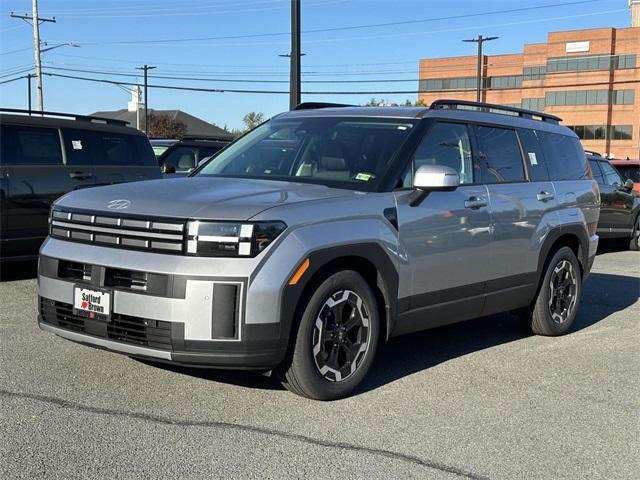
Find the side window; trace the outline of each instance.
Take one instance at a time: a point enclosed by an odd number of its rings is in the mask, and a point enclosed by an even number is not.
[[[165,157],[164,161],[174,166],[179,171],[187,171],[196,167],[196,159],[197,149],[194,147],[181,146],[176,148]]]
[[[594,180],[596,180],[598,184],[602,185],[603,183],[604,185],[604,178],[601,170],[599,166],[600,161],[599,163],[597,160],[589,160],[589,163]]]
[[[620,175],[615,168],[611,166],[608,162],[601,162],[600,164],[604,177],[604,183],[607,185],[621,185],[624,183]]]
[[[23,126],[8,125],[4,125],[2,131],[2,148],[3,164],[13,165],[17,164],[30,165],[62,165],[62,154],[58,130],[53,128],[43,128]]]
[[[91,140],[91,148],[93,163],[96,165],[136,165],[137,149],[134,136],[117,133],[97,131],[88,131],[87,135]]]
[[[521,142],[531,181],[549,181],[549,175],[545,160],[540,143],[536,134],[533,130],[523,128],[518,130],[518,132]]]
[[[472,153],[468,127],[462,124],[439,122],[433,125],[414,153],[413,160],[413,171],[417,170],[421,165],[440,165],[449,167],[458,172],[461,184],[470,184],[474,182]],[[405,187],[411,186],[412,176],[409,171],[402,182]]]
[[[64,142],[67,164],[72,165],[91,165],[92,163],[90,140],[86,131],[73,129],[63,129],[62,133]]]
[[[476,128],[480,149],[480,164],[484,183],[497,183],[525,181],[525,176],[521,151],[517,136],[514,130],[495,127],[477,126]]]
[[[586,163],[586,157],[578,139],[576,138],[563,135],[537,131],[536,133],[542,142],[542,147],[549,172],[551,180],[575,180],[588,178]]]
[[[157,166],[158,164],[157,160],[148,138],[146,136],[136,135],[131,136],[136,147],[136,154],[133,163],[137,165],[153,166]]]

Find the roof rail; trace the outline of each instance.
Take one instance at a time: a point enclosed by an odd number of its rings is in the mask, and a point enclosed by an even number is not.
[[[512,112],[516,113],[521,117],[531,119],[538,117],[543,121],[556,124],[563,120],[562,119],[554,115],[541,112],[513,107],[487,103],[463,100],[445,99],[439,99],[431,103],[429,109],[456,109],[460,106],[467,107],[475,107],[480,111],[488,112],[494,110],[501,110],[507,112]],[[495,114],[500,112],[491,112]]]
[[[349,107],[354,105],[342,104],[333,103],[317,102],[304,102],[297,105],[293,110],[319,109],[324,108],[330,108]]]
[[[122,120],[86,115],[57,112],[42,111],[20,109],[4,108],[0,108],[0,112],[7,113],[15,113],[31,115],[54,117],[71,118],[77,121],[85,121],[89,122],[94,121],[99,121],[107,124],[120,125],[124,126],[129,125],[129,122]]]
[[[602,157],[601,153],[595,151],[589,150],[584,150],[585,153],[591,155]]]

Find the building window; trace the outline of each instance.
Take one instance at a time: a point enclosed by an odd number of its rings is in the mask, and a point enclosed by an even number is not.
[[[547,61],[546,72],[576,71],[587,70],[599,70],[622,69],[636,68],[636,54],[629,54],[627,55],[593,55],[578,57],[561,57],[549,58]]]
[[[613,91],[605,90],[588,90],[586,91],[574,91],[552,92],[547,92],[545,97],[547,106],[584,105],[596,105],[621,104],[634,104],[635,94],[635,90],[617,90]]]
[[[419,84],[421,92],[422,91],[457,90],[476,89],[476,77],[457,77],[455,78],[432,79],[420,80]]]
[[[530,110],[539,111],[543,111],[545,107],[545,98],[524,98],[522,101],[522,108]]]
[[[513,76],[501,76],[489,77],[485,79],[486,84],[486,88],[491,89],[502,89],[519,88],[522,86],[523,76],[521,75],[517,75]]]
[[[523,67],[523,80],[541,80],[545,78],[546,70],[546,66],[537,66],[533,67]]]
[[[597,125],[587,125],[585,126],[569,126],[569,128],[574,131],[579,138],[583,140],[632,140],[632,125],[617,125],[613,126]]]

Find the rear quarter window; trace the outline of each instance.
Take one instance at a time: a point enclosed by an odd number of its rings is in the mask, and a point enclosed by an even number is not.
[[[549,173],[550,179],[555,181],[568,180],[577,180],[589,178],[588,174],[586,157],[578,139],[573,137],[552,133],[536,131],[536,134],[540,140],[545,159]]]
[[[63,134],[68,164],[91,164],[101,166],[109,166],[113,165],[124,166],[138,166],[143,165],[156,166],[157,162],[149,141],[143,136],[90,130],[72,129],[64,129]]]
[[[58,130],[54,128],[45,128],[15,125],[3,125],[0,136],[2,164],[11,165],[62,165],[62,152]]]

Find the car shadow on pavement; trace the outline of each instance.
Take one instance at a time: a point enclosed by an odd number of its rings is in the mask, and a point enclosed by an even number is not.
[[[532,335],[518,317],[507,313],[503,313],[448,326],[394,338],[380,348],[371,370],[355,394],[359,394],[376,389],[405,377],[459,357],[489,348],[524,339]],[[635,277],[598,273],[592,273],[584,285],[582,302],[577,319],[571,331],[575,332],[591,326],[605,319],[615,312],[625,309],[637,301],[640,293],[640,279]],[[153,363],[153,365],[182,374],[204,379],[251,388],[278,390],[283,389],[275,377],[262,376],[254,372],[203,369],[182,367]]]
[[[5,264],[0,264],[0,282],[22,280],[35,278],[37,275],[37,268],[38,264],[37,260],[31,260],[27,261],[8,262]]]

